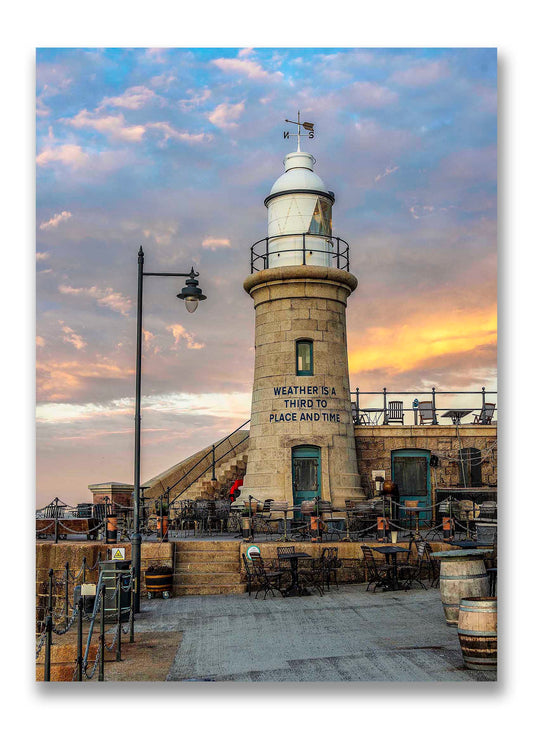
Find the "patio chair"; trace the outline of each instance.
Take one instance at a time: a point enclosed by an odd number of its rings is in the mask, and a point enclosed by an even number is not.
[[[280,555],[291,555],[295,554],[295,546],[287,546],[285,547],[277,547],[278,563],[278,569],[286,573],[290,572],[290,560],[280,559]]]
[[[432,401],[420,401],[418,407],[418,413],[419,421],[420,425],[428,424],[432,424],[436,423],[436,415],[434,407]]]
[[[261,556],[256,554],[251,555],[252,571],[253,576],[257,581],[259,586],[255,597],[257,598],[259,593],[264,591],[264,599],[266,599],[267,593],[271,592],[274,598],[274,590],[276,590],[284,597],[281,588],[281,578],[283,574],[280,570],[267,570],[264,562]]]
[[[391,575],[392,565],[383,564],[377,565],[374,558],[372,551],[368,545],[361,545],[365,566],[368,576],[368,584],[366,590],[367,592],[369,589],[371,584],[374,584],[374,593],[377,587],[389,587],[391,584]]]
[[[387,420],[388,423],[395,422],[401,423],[403,426],[404,422],[403,401],[390,401],[388,409]]]
[[[475,414],[473,422],[475,424],[484,424],[489,425],[491,424],[494,413],[496,407],[495,403],[485,403],[480,412],[479,415]]]
[[[321,597],[324,595],[324,586],[326,578],[326,573],[325,560],[321,557],[317,559],[310,558],[309,560],[302,560],[302,566],[299,568],[298,573],[301,585],[304,588],[316,588]]]
[[[426,591],[427,589],[421,579],[426,563],[429,565],[429,560],[426,555],[426,542],[420,540],[417,544],[417,561],[415,565],[409,565],[404,567],[405,583],[405,589],[409,589],[412,585],[414,581],[420,584]]]
[[[282,514],[283,525],[284,541],[288,541],[287,534],[287,521],[288,501],[276,501],[272,500],[270,503],[270,510],[271,514],[274,512],[281,512]],[[271,515],[270,520],[271,522],[275,520],[279,522],[279,518],[275,519]]]
[[[241,555],[245,570],[245,575],[247,586],[247,592],[249,596],[251,596],[252,586],[255,580],[255,576],[250,562],[244,553]]]
[[[268,499],[263,503],[261,511],[258,510],[254,516],[254,530],[259,533],[263,533],[267,535],[271,535],[277,532],[280,519],[272,517],[271,510],[272,499]]]
[[[333,578],[337,590],[339,589],[337,576],[337,572],[340,567],[342,567],[342,562],[338,557],[338,547],[327,547],[322,549],[321,557],[324,562],[324,573],[325,581],[328,591],[330,590],[330,584]]]

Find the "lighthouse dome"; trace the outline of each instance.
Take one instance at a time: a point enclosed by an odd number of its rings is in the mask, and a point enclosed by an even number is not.
[[[284,160],[285,171],[274,183],[268,196],[296,190],[301,191],[307,190],[311,191],[328,193],[326,186],[318,175],[314,172],[313,167],[315,159],[311,154],[299,151],[287,154]]]

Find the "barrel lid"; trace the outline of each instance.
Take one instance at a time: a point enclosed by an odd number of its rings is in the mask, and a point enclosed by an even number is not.
[[[486,554],[492,553],[492,549],[460,549],[456,550],[448,550],[437,552],[433,552],[432,555],[433,557],[443,559],[450,558],[473,557],[477,557],[482,558]]]

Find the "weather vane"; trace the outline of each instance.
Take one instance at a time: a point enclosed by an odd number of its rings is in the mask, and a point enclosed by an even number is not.
[[[298,140],[298,144],[297,151],[300,151],[300,140],[301,136],[306,136],[310,139],[314,138],[314,123],[306,122],[300,122],[300,111],[298,111],[298,121],[292,121],[285,118],[285,122],[295,124],[298,126],[298,132],[293,134],[286,131],[283,132],[284,139],[294,136],[296,136]],[[309,133],[302,135],[301,131],[302,127]]]

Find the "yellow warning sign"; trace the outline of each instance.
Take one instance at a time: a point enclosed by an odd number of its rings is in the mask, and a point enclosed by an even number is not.
[[[125,558],[125,552],[124,548],[112,548],[111,551],[111,556],[112,560],[124,560]]]

